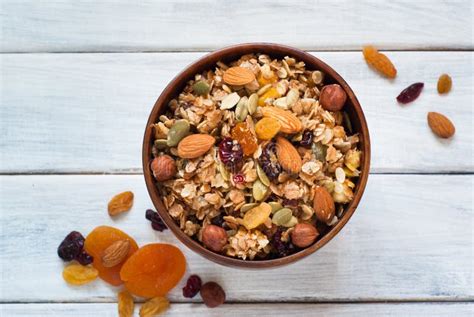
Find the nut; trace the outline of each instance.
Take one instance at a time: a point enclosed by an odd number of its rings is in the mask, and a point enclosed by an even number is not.
[[[239,85],[237,86],[245,85],[250,83],[256,79],[254,73],[250,70],[246,68],[242,67],[232,67],[228,69],[224,72],[223,78],[224,82],[230,85]]]
[[[300,172],[302,167],[302,161],[300,156],[298,152],[294,146],[286,139],[282,137],[277,137],[276,144],[277,144],[276,148],[276,152],[278,159],[278,161],[283,168],[287,171],[293,174],[296,174]]]
[[[307,247],[313,243],[316,239],[319,234],[317,230],[313,225],[306,223],[300,223],[296,225],[291,233],[291,240],[294,245],[298,247],[303,248]]]
[[[303,127],[301,122],[292,112],[275,107],[270,106],[260,108],[264,117],[272,117],[276,119],[280,122],[281,126],[280,131],[289,134],[293,134],[297,133],[302,130]]]
[[[221,227],[214,225],[208,225],[203,229],[202,236],[202,241],[206,247],[213,251],[217,252],[221,252],[223,248],[227,242],[227,234],[225,230]]]
[[[428,121],[428,123],[432,131],[438,136],[442,138],[448,138],[454,135],[455,133],[455,127],[451,121],[445,116],[439,113],[435,112],[429,112],[427,117]]]
[[[323,222],[328,223],[334,218],[335,214],[335,206],[334,201],[330,193],[323,187],[319,186],[315,188],[315,192],[313,206],[317,219]]]
[[[115,266],[123,262],[129,252],[130,246],[130,240],[120,240],[115,242],[106,249],[105,249],[104,253],[102,257],[102,266],[109,268]]]
[[[168,180],[172,178],[176,174],[177,170],[176,164],[173,158],[168,155],[163,155],[155,158],[151,163],[151,169],[156,180],[160,182]]]
[[[340,85],[336,84],[327,85],[322,88],[319,101],[322,106],[325,110],[334,111],[340,111],[343,107],[346,101],[347,97],[346,93]]]
[[[208,282],[203,285],[202,286],[200,292],[202,298],[204,302],[207,307],[212,308],[216,307],[224,303],[226,298],[226,295],[224,291],[220,285],[214,282]]]
[[[199,157],[206,153],[215,143],[215,138],[209,135],[203,134],[194,134],[188,136],[184,138],[179,142],[177,150],[178,156],[182,158],[191,159]]]

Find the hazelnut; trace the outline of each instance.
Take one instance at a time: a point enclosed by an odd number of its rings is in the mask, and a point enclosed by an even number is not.
[[[320,95],[319,101],[322,106],[325,110],[334,111],[340,111],[343,107],[346,101],[347,97],[346,93],[340,85],[336,84],[327,85],[322,88]]]
[[[168,155],[163,155],[155,158],[151,163],[151,169],[156,180],[162,182],[160,181],[165,181],[170,179],[176,174],[177,170],[176,164],[172,157]]]
[[[307,247],[313,243],[316,239],[319,234],[317,230],[313,225],[306,223],[300,223],[296,225],[291,233],[291,240],[294,245],[298,247],[303,248]]]
[[[224,291],[220,285],[214,282],[208,282],[203,285],[202,286],[200,292],[202,298],[204,302],[207,307],[212,308],[216,307],[224,303],[226,298],[226,295]]]
[[[211,250],[217,252],[221,252],[223,248],[227,242],[227,234],[225,230],[221,227],[214,225],[208,225],[203,229],[202,236],[202,241],[205,246]]]

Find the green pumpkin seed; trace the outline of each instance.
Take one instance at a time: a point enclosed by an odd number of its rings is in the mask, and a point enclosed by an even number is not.
[[[253,196],[256,201],[260,201],[264,199],[267,193],[268,189],[268,187],[263,184],[260,180],[256,180],[253,185],[252,192]]]
[[[249,98],[247,104],[248,109],[248,113],[251,115],[253,115],[257,109],[258,101],[258,95],[255,93],[253,93]]]
[[[178,144],[183,138],[189,134],[190,130],[190,126],[187,120],[181,119],[183,120],[177,120],[169,130],[169,131],[167,135],[167,145],[171,147],[178,145]]]
[[[324,145],[320,142],[316,143],[313,143],[312,145],[312,149],[313,153],[318,161],[325,162],[326,162],[326,160],[327,146]]]
[[[257,174],[261,182],[266,186],[270,186],[271,183],[267,176],[261,167],[257,162],[256,164],[256,168]]]
[[[224,110],[233,108],[239,101],[240,100],[240,96],[235,92],[224,97],[221,102],[220,109]]]
[[[205,81],[201,80],[200,80],[193,85],[193,91],[198,95],[206,95],[209,93],[210,89],[210,87]]]
[[[241,212],[246,212],[251,209],[253,209],[253,208],[258,206],[260,204],[256,203],[249,203],[242,205],[242,207],[240,209]]]
[[[268,84],[262,87],[257,91],[257,95],[260,96],[267,92],[272,86],[272,84]]]
[[[270,205],[272,209],[272,213],[274,213],[279,210],[283,208],[284,207],[280,204],[282,203],[276,202],[269,202],[268,204]]]
[[[248,98],[245,96],[241,98],[236,107],[235,113],[235,117],[238,122],[241,122],[245,120],[248,114],[248,106],[247,108]]]
[[[298,219],[294,216],[292,216],[290,220],[286,223],[281,225],[288,228],[293,227],[298,223]]]
[[[229,181],[230,179],[230,175],[226,168],[225,167],[222,163],[219,163],[218,166],[219,171],[225,181]]]
[[[352,124],[351,123],[350,118],[347,112],[344,111],[342,112],[344,125],[347,129],[350,134],[354,133],[353,132]]]
[[[167,148],[168,147],[167,142],[167,140],[163,139],[158,139],[154,141],[154,145],[157,149],[162,150]]]
[[[283,225],[289,222],[292,218],[292,210],[288,208],[282,208],[275,213],[272,218],[272,222],[277,225]]]

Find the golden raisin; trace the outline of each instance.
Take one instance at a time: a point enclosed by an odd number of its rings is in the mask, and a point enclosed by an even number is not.
[[[451,89],[452,85],[452,81],[451,77],[447,74],[443,74],[438,78],[437,89],[439,94],[444,94],[448,93]]]
[[[268,73],[261,72],[258,77],[257,80],[261,87],[262,86],[266,86],[264,85],[275,83],[278,79],[278,78],[273,71],[271,71]]]
[[[90,266],[84,266],[77,263],[72,263],[65,267],[63,271],[63,277],[66,282],[70,284],[77,285],[82,285],[91,282],[96,279],[98,275],[98,271],[94,267]]]
[[[112,198],[108,204],[108,212],[110,216],[114,216],[123,212],[130,210],[132,207],[134,198],[134,194],[130,191],[126,191],[116,195]]]
[[[235,125],[231,132],[231,135],[233,139],[238,141],[241,147],[244,154],[248,156],[252,154],[257,150],[258,146],[257,141],[245,122],[240,122]]]
[[[279,131],[281,127],[281,126],[280,122],[276,119],[271,117],[265,117],[267,118],[263,118],[256,123],[255,127],[255,131],[257,135],[258,138],[262,140],[269,140],[273,138]]]
[[[376,70],[383,75],[388,78],[396,78],[397,71],[393,64],[387,56],[381,53],[375,48],[372,46],[365,46],[363,49],[363,54],[365,59],[368,64]]]
[[[275,87],[273,87],[271,88],[259,97],[258,102],[258,106],[262,106],[261,107],[265,106],[265,101],[270,98],[275,99],[281,97],[280,93],[278,91]]]
[[[264,223],[268,218],[270,215],[272,210],[270,205],[264,202],[258,206],[253,208],[245,213],[243,220],[243,223],[245,227],[249,230],[253,229]]]
[[[134,308],[135,304],[133,298],[128,291],[124,290],[122,290],[122,291],[118,293],[118,311],[119,317],[129,317],[133,316]]]
[[[141,306],[140,311],[139,313],[140,317],[148,317],[157,316],[162,313],[166,311],[169,307],[170,305],[168,300],[164,297],[156,297],[146,302]]]

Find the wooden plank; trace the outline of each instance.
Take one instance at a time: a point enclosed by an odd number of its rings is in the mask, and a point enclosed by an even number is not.
[[[61,278],[63,263],[56,255],[57,245],[70,230],[77,230],[86,234],[96,226],[104,224],[115,226],[131,234],[140,245],[158,241],[172,243],[181,247],[188,261],[188,274],[198,274],[206,281],[214,280],[223,285],[230,302],[332,302],[337,301],[474,300],[473,261],[473,175],[372,175],[361,203],[353,218],[337,237],[317,253],[295,264],[274,270],[248,271],[226,268],[210,262],[182,246],[169,231],[162,233],[154,232],[144,216],[145,209],[152,207],[141,175],[93,175],[73,176],[69,175],[37,176],[0,176],[1,231],[0,242],[2,275],[1,302],[115,302],[116,290],[99,280],[82,287],[68,286]],[[111,219],[106,212],[106,205],[110,197],[123,190],[132,190],[135,194],[135,203],[132,210],[117,219]],[[168,295],[172,301],[184,302],[181,292],[184,280]]]
[[[364,43],[373,43],[385,49],[472,49],[472,3],[468,1],[417,1],[401,0],[382,3],[374,0],[354,1],[347,0],[326,2],[301,0],[293,1],[276,0],[254,1],[249,0],[223,3],[216,0],[179,0],[147,1],[133,2],[121,0],[111,2],[83,0],[73,2],[66,0],[48,1],[20,0],[2,0],[2,52],[96,52],[208,50],[240,42],[275,42],[315,50],[338,50],[359,49]]]
[[[165,316],[183,317],[226,316],[232,317],[243,316],[303,316],[329,316],[336,317],[361,316],[375,316],[379,317],[386,316],[441,317],[449,316],[466,317],[472,316],[474,309],[473,303],[410,303],[398,304],[394,303],[378,304],[286,304],[272,303],[260,304],[226,304],[213,309],[207,308],[203,305],[189,304],[172,304]],[[100,304],[10,304],[0,306],[0,311],[4,317],[13,316],[44,316],[49,315],[69,317],[98,316],[116,316],[117,304],[102,303]]]
[[[202,53],[148,53],[136,54],[2,54],[2,106],[0,110],[1,155],[0,173],[141,173],[141,143],[148,115],[154,102],[167,83],[185,66],[200,57]],[[431,173],[474,172],[472,156],[473,133],[472,122],[473,112],[472,101],[473,89],[472,52],[393,52],[389,54],[398,67],[399,76],[393,83],[383,79],[367,67],[360,52],[313,53],[335,68],[351,85],[364,108],[372,138],[372,173]],[[457,130],[454,140],[440,140],[431,133],[426,122],[427,111],[438,111],[444,113],[453,120]],[[421,97],[411,105],[399,106],[395,98],[401,90],[415,81],[424,81],[426,85]],[[446,96],[439,96],[436,91],[437,78],[443,71],[452,75],[454,83],[453,91]]]

